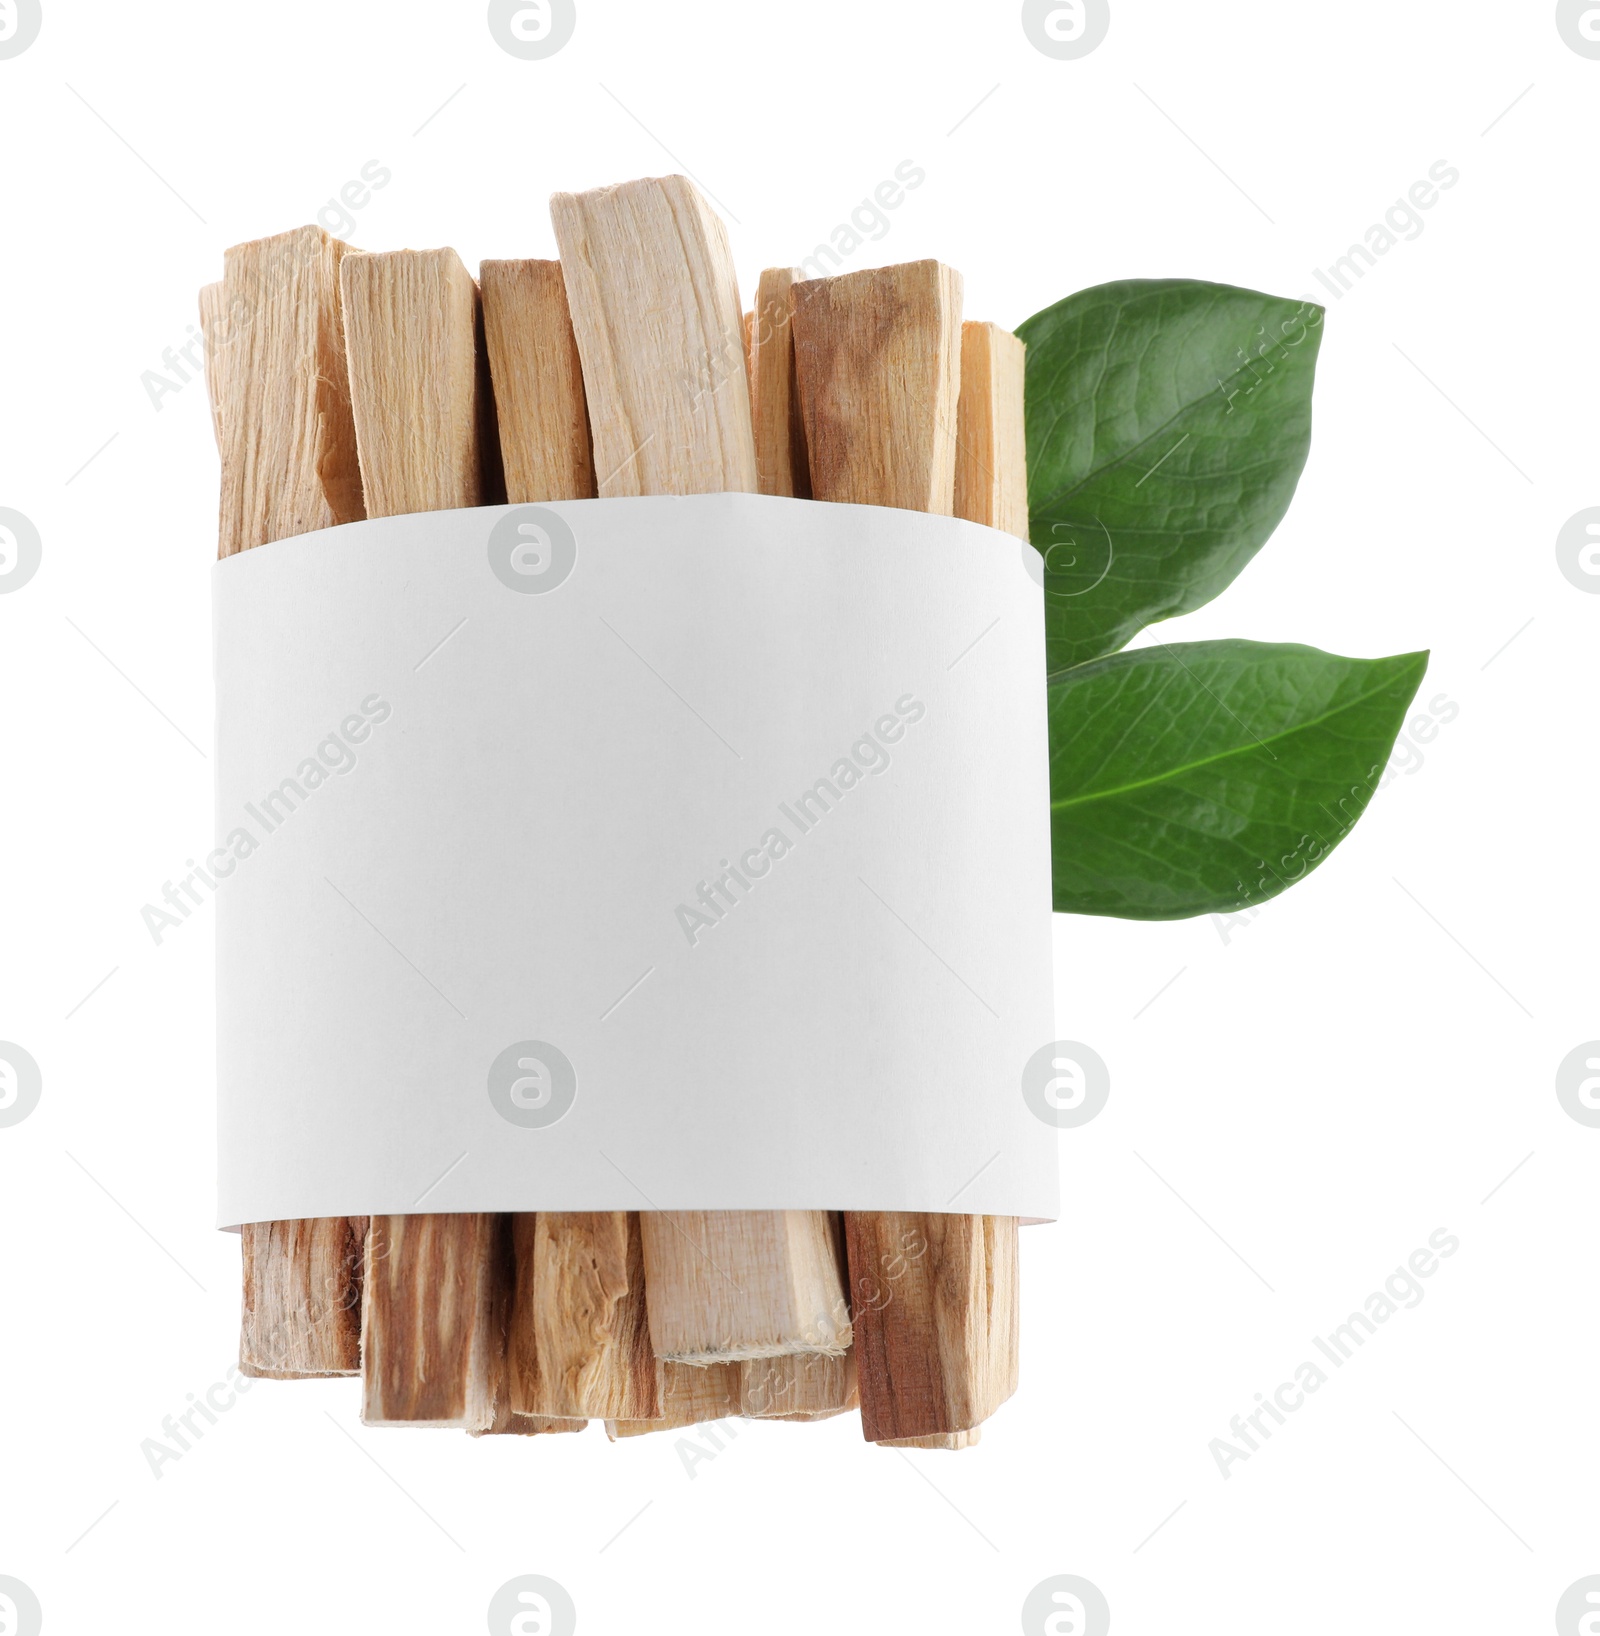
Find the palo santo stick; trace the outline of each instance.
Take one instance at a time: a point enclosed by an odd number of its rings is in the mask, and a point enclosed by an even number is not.
[[[504,1365],[504,1306],[495,1286],[502,1267],[495,1240],[501,1218],[486,1214],[373,1216],[367,1241],[362,1329],[363,1419],[367,1425],[426,1425],[490,1431],[498,1417]]]
[[[818,1353],[792,1354],[784,1357],[747,1359],[741,1363],[741,1413],[747,1418],[824,1418],[859,1407],[856,1361],[852,1350],[840,1355]],[[843,1215],[835,1211],[826,1214],[830,1246],[841,1287],[848,1287]]]
[[[532,260],[483,261],[480,272],[487,351],[494,393],[508,502],[518,504],[593,497],[596,491],[582,373],[559,261]]]
[[[642,1221],[651,1340],[658,1357],[687,1363],[772,1358],[796,1353],[842,1355],[850,1346],[851,1330],[826,1212],[645,1212]]]
[[[228,249],[223,282],[201,292],[201,321],[207,356],[207,378],[220,457],[219,556],[364,516],[347,379],[338,269],[346,247],[315,226]],[[359,1373],[360,1248],[366,1223],[330,1218],[242,1226],[243,1288],[240,1359],[244,1373],[277,1378]]]
[[[955,515],[1013,534],[1025,542],[1030,540],[1025,429],[1025,345],[1017,336],[992,323],[966,322],[962,327],[961,386],[958,410]],[[984,1217],[987,1265],[985,1293],[992,1306],[989,1339],[990,1396],[1002,1401],[1014,1392],[1017,1380],[1020,1291],[1018,1229],[1016,1218]],[[980,1430],[974,1428],[914,1440],[906,1446],[960,1449],[977,1444]]]
[[[488,1217],[488,1248],[479,1271],[479,1294],[466,1373],[467,1389],[464,1423],[469,1435],[539,1435],[548,1430],[580,1430],[586,1422],[580,1419],[551,1422],[520,1416],[514,1412],[509,1346],[509,1326],[516,1271],[513,1227],[515,1218],[507,1213]],[[445,1216],[434,1219],[452,1226],[459,1233],[462,1216]]]
[[[551,210],[582,367],[601,497],[757,491],[758,483],[737,279],[723,225],[693,186],[680,176],[553,196]],[[850,1340],[841,1287],[830,1258],[816,1253],[827,1232],[822,1213],[807,1227],[791,1212],[649,1213],[641,1217],[651,1337],[658,1356],[701,1363],[798,1351],[841,1352]]]
[[[965,322],[962,329],[954,514],[1029,540],[1024,403],[1025,344],[1016,336],[992,323]]]
[[[516,1272],[513,1228],[517,1218],[510,1215],[491,1216],[487,1279],[474,1330],[474,1352],[466,1367],[467,1390],[464,1423],[470,1436],[499,1435],[528,1436],[581,1431],[588,1422],[582,1418],[549,1418],[519,1414],[514,1411],[509,1341],[509,1325]],[[434,1220],[460,1223],[461,1217],[441,1217]]]
[[[953,514],[961,293],[960,275],[937,262],[926,261],[796,284],[792,290],[794,339],[813,494],[819,500],[890,506],[944,515]]]
[[[352,396],[362,474],[371,516],[386,516],[477,505],[482,495],[480,358],[477,343],[478,292],[470,275],[452,250],[348,255],[341,266]],[[432,1424],[488,1430],[499,1416],[504,1390],[508,1225],[485,1213],[373,1217],[369,1235],[362,1335],[363,1419],[369,1424]]]
[[[846,1216],[849,1257],[856,1292],[856,1340],[864,1437],[873,1442],[967,1432],[981,1424],[1015,1391],[1017,1376],[1017,1223],[1015,1218],[897,1213],[851,1213]],[[863,1283],[874,1288],[882,1302],[864,1299]]]
[[[649,1421],[662,1414],[661,1367],[651,1349],[645,1303],[645,1267],[638,1214],[625,1212],[543,1213],[515,1217],[516,1281],[510,1339],[511,1405],[518,1414]]]
[[[476,1437],[490,1435],[532,1436],[580,1432],[586,1429],[588,1420],[545,1418],[507,1413],[500,1416],[487,1431],[469,1430],[469,1436]]]
[[[961,280],[953,270],[929,261],[801,283],[793,289],[793,330],[814,497],[820,500],[886,505],[941,514],[953,512],[960,367]],[[847,1250],[855,1302],[855,1339],[864,1436],[872,1441],[939,1436],[976,1427],[1015,1387],[1015,1223],[974,1216],[846,1213]]]
[[[794,348],[791,321],[791,290],[799,278],[799,269],[773,268],[761,273],[756,306],[751,316],[751,386],[759,488],[762,494],[808,498],[812,495],[808,460],[794,364]]]
[[[512,1406],[519,1417],[650,1418],[660,1412],[659,1367],[650,1348],[645,1311],[643,1260],[637,1216],[625,1212],[520,1214],[513,1219],[516,1271],[508,1340]],[[559,261],[485,261],[481,266],[484,325],[509,502],[517,504],[592,497],[595,485],[582,373]]]
[[[243,1299],[240,1368],[246,1376],[279,1379],[358,1374],[359,1370],[361,1285],[366,1218],[322,1218],[247,1225],[242,1231]]]
[[[943,1450],[958,1450],[978,1445],[981,1439],[981,1428],[975,1427],[970,1430],[917,1438],[893,1439],[882,1440],[879,1446],[895,1448],[909,1448]]]
[[[748,1418],[796,1419],[824,1418],[851,1410],[860,1404],[854,1351],[835,1357],[813,1354],[746,1361],[741,1366],[741,1414]]]
[[[225,360],[219,353],[226,327],[226,296],[223,281],[202,287],[199,296],[199,310],[205,371],[216,442],[220,456],[222,450],[221,407],[222,387],[220,377]]]
[[[230,316],[229,359],[219,378],[223,465],[219,556],[265,543],[364,517],[344,348],[338,269],[347,247],[314,226],[230,248],[225,254],[224,303]]]
[[[341,269],[353,411],[368,515],[374,517],[474,506],[482,502],[482,466],[479,449],[481,393],[476,284],[453,250],[348,254]]]
[[[757,480],[737,281],[723,224],[685,177],[628,182],[582,194],[554,194],[551,208],[582,365],[601,497],[757,491]]]
[[[654,1420],[607,1420],[606,1433],[613,1440],[680,1428],[704,1422],[734,1417],[740,1414],[740,1373],[738,1364],[724,1363],[701,1367],[668,1362],[663,1365],[662,1414]]]

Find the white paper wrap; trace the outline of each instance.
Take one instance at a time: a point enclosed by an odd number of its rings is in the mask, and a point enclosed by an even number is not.
[[[217,882],[220,1223],[377,1213],[635,1209],[871,1209],[1055,1217],[1058,1199],[1056,1135],[1023,1101],[1023,1066],[1053,1036],[1046,693],[1038,555],[1014,538],[973,524],[885,509],[720,494],[486,508],[369,521],[267,545],[216,566],[217,848],[204,862]]]

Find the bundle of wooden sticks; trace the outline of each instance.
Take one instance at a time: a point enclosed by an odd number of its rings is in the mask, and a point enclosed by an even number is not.
[[[452,250],[357,253],[314,226],[234,247],[200,301],[221,470],[220,556],[367,517],[494,504],[732,491],[881,505],[963,517],[1027,538],[1022,343],[993,324],[962,323],[960,275],[931,261],[803,281],[796,269],[763,272],[753,313],[743,314],[725,228],[688,180],[668,176],[552,199],[560,261],[485,261],[477,283]],[[616,1438],[731,1416],[812,1421],[859,1408],[865,1439],[895,1446],[964,1448],[1016,1386],[1018,1221],[1008,1218],[901,1213],[624,1212],[434,1215],[262,1222],[243,1227],[242,1370],[271,1379],[360,1374],[366,1424],[460,1427],[475,1435],[571,1432],[598,1418]]]

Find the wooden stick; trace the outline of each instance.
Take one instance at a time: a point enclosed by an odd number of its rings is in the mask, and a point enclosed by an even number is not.
[[[792,1419],[829,1417],[860,1406],[855,1355],[853,1350],[835,1358],[816,1354],[747,1361],[741,1365],[741,1415],[750,1418]]]
[[[832,1418],[849,1410],[855,1402],[811,1411],[756,1413],[762,1404],[751,1402],[744,1393],[749,1364],[723,1363],[706,1366],[694,1366],[668,1362],[663,1365],[662,1416],[653,1420],[607,1420],[606,1433],[613,1441],[737,1416],[782,1421],[808,1422]],[[840,1359],[790,1359],[773,1361],[820,1365],[826,1369],[850,1368],[850,1356]]]
[[[546,1418],[506,1413],[486,1430],[469,1430],[469,1435],[475,1438],[488,1435],[532,1436],[581,1432],[586,1429],[589,1421],[581,1419]]]
[[[741,1365],[741,1412],[745,1417],[788,1419],[829,1417],[859,1407],[856,1361],[852,1350],[839,1355],[811,1353],[774,1358],[747,1359]],[[830,1246],[842,1288],[848,1285],[843,1216],[837,1212],[827,1212]]]
[[[799,269],[773,268],[761,273],[756,306],[752,314],[751,365],[753,414],[760,493],[809,499],[812,493],[803,418],[800,410],[791,321],[793,286],[800,278]]]
[[[215,438],[220,457],[223,445],[221,426],[221,400],[223,389],[220,376],[226,360],[220,352],[227,326],[226,316],[227,302],[224,283],[219,281],[201,288],[199,295],[199,309],[205,370]]]
[[[433,1224],[447,1253],[459,1254],[460,1233],[466,1219],[481,1219],[484,1238],[478,1254],[471,1323],[459,1325],[469,1337],[465,1368],[466,1402],[460,1423],[472,1436],[509,1432],[514,1422],[511,1401],[507,1332],[514,1267],[511,1216],[502,1214],[476,1218],[449,1216],[407,1219]],[[425,1320],[424,1340],[439,1345],[447,1342],[452,1325],[430,1313]],[[396,1325],[376,1325],[393,1363],[402,1364],[401,1354],[393,1344]],[[413,1288],[427,1290],[437,1304],[440,1285],[426,1276],[412,1281]],[[448,1365],[433,1377],[444,1381],[452,1377]],[[403,1412],[392,1423],[416,1423]],[[461,1255],[460,1261],[469,1274],[473,1264]],[[381,1395],[388,1403],[396,1400],[386,1389]],[[428,1375],[424,1356],[422,1374]]]
[[[756,492],[758,485],[737,281],[723,225],[687,179],[668,176],[552,198],[551,208],[584,377],[601,496]],[[658,1356],[701,1363],[798,1351],[837,1352],[849,1344],[842,1291],[830,1258],[816,1253],[827,1237],[822,1212],[809,1227],[796,1212],[646,1213],[642,1218],[650,1331]]]
[[[961,282],[958,274],[933,261],[802,283],[793,289],[793,329],[814,496],[820,500],[888,505],[942,514],[953,512],[959,395]],[[1015,1389],[1015,1221],[971,1216],[856,1212],[845,1215],[864,1436],[873,1441],[942,1436],[975,1428]]]
[[[225,310],[248,318],[230,326],[228,363],[219,380],[222,395],[218,418],[224,445],[219,554],[224,556],[265,543],[364,517],[345,357],[338,268],[348,248],[315,226],[230,248],[225,255]]]
[[[474,506],[482,502],[482,464],[479,449],[481,396],[476,284],[453,250],[348,254],[341,269],[354,420],[368,514],[373,517]]]
[[[642,1221],[651,1340],[658,1357],[688,1363],[773,1358],[793,1354],[843,1355],[851,1343],[851,1328],[825,1212],[645,1212]]]
[[[800,283],[792,288],[794,342],[813,493],[818,500],[891,506],[944,515],[953,514],[961,293],[960,274],[936,262],[927,261]]]
[[[492,1430],[504,1404],[504,1260],[498,1243],[509,1218],[484,1214],[373,1216],[367,1243],[362,1323],[363,1419],[367,1425],[417,1425]]]
[[[669,177],[625,183],[582,194],[555,194],[551,208],[582,365],[601,497],[757,491],[757,481],[737,282],[724,226],[686,178]]]
[[[516,1277],[509,1332],[511,1402],[517,1417],[650,1418],[660,1413],[659,1367],[650,1349],[645,1309],[642,1249],[637,1214],[610,1212],[519,1214],[514,1223]],[[595,483],[582,373],[559,261],[484,261],[480,270],[488,359],[493,382],[508,501],[519,504],[592,497]]]
[[[511,1407],[520,1415],[652,1421],[662,1414],[661,1366],[651,1350],[645,1303],[645,1269],[638,1213],[543,1213],[515,1217],[516,1283],[510,1341]]]
[[[499,1435],[528,1436],[581,1431],[588,1422],[582,1418],[550,1418],[520,1414],[514,1411],[509,1341],[510,1304],[516,1275],[513,1230],[517,1217],[498,1215],[491,1218],[486,1291],[479,1297],[478,1320],[474,1326],[473,1350],[466,1365],[467,1393],[462,1422],[471,1436]],[[434,1221],[459,1222],[461,1218],[439,1217]]]
[[[355,426],[369,512],[382,516],[477,505],[482,497],[482,398],[477,287],[453,250],[348,255],[341,269]],[[506,1307],[510,1274],[509,1225],[483,1213],[373,1217],[369,1235],[362,1335],[363,1419],[373,1425],[408,1423],[490,1429],[503,1410]]]
[[[345,359],[338,266],[347,246],[313,226],[236,246],[226,252],[224,280],[201,291],[201,320],[207,355],[207,377],[221,464],[218,557],[364,516]],[[330,1220],[246,1224],[242,1229],[243,1287],[240,1359],[244,1373],[279,1378],[359,1373],[360,1244],[366,1223]]]
[[[962,325],[954,515],[1029,539],[1024,403],[1025,346],[1021,340],[996,324],[970,321]]]
[[[968,1432],[988,1418],[1015,1390],[1017,1378],[1017,1223],[1015,1218],[897,1213],[849,1213],[846,1218],[848,1251],[856,1293],[856,1333],[864,1436],[873,1442]],[[864,1285],[871,1287],[878,1300],[864,1300]]]
[[[1025,421],[1025,346],[1018,337],[995,324],[971,321],[962,326],[961,386],[958,410],[955,515],[1029,540]],[[1015,1391],[1020,1300],[1018,1222],[1013,1218],[984,1218],[989,1267],[986,1291],[999,1312],[990,1332],[991,1388],[1007,1398]],[[903,1446],[957,1449],[977,1445],[981,1432],[974,1428],[911,1440]]]
[[[277,1379],[349,1375],[359,1372],[361,1287],[366,1218],[325,1218],[254,1224],[243,1229],[243,1308],[240,1366],[246,1376]]]
[[[480,272],[487,349],[497,412],[508,502],[518,504],[593,497],[596,491],[582,373],[559,262],[534,260],[483,261]]]
[[[680,1428],[703,1422],[734,1417],[740,1414],[740,1370],[736,1363],[724,1363],[707,1366],[694,1366],[667,1362],[663,1367],[662,1414],[653,1420],[607,1420],[606,1433],[613,1440]]]
[[[981,1438],[981,1428],[975,1427],[970,1430],[945,1434],[937,1434],[925,1437],[881,1440],[879,1446],[897,1448],[909,1448],[943,1450],[958,1450],[979,1445]]]

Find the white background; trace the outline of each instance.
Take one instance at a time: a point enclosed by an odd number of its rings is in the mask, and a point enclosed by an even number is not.
[[[490,1595],[513,1574],[546,1573],[569,1588],[584,1632],[1014,1630],[1025,1593],[1056,1572],[1092,1579],[1128,1632],[1545,1631],[1562,1590],[1600,1567],[1595,1365],[1598,1132],[1568,1118],[1553,1093],[1559,1059],[1600,1032],[1591,955],[1594,639],[1600,604],[1559,576],[1553,540],[1569,515],[1596,503],[1594,135],[1600,68],[1562,43],[1549,3],[1331,7],[1117,0],[1107,41],[1082,61],[1050,61],[1024,38],[1015,4],[660,5],[582,0],[573,42],[549,62],[518,62],[495,46],[479,4],[47,5],[38,43],[0,70],[0,503],[31,516],[45,540],[38,577],[0,603],[1,1036],[27,1046],[45,1074],[39,1110],[0,1136],[0,1570],[33,1586],[50,1631],[481,1631]],[[861,1445],[853,1424],[750,1426],[690,1475],[675,1438],[517,1440],[361,1430],[354,1382],[260,1385],[156,1480],[139,1445],[228,1371],[236,1338],[238,1243],[213,1232],[210,911],[153,947],[138,913],[207,841],[210,806],[209,586],[217,465],[200,384],[151,406],[140,377],[185,338],[226,245],[304,222],[370,159],[393,171],[349,236],[363,249],[453,243],[466,258],[554,255],[547,194],[686,167],[723,203],[746,291],[762,267],[801,258],[906,158],[928,176],[851,266],[937,255],[965,272],[968,315],[1012,324],[1073,290],[1122,276],[1195,275],[1296,296],[1440,159],[1462,180],[1328,315],[1311,460],[1289,519],[1231,592],[1159,637],[1252,636],[1365,655],[1432,648],[1423,701],[1444,693],[1459,711],[1320,871],[1243,927],[1057,919],[1060,1026],[1111,1064],[1110,1106],[1063,1140],[1064,1220],[1025,1234],[1023,1387],[971,1454],[906,1456]],[[1224,1480],[1207,1448],[1440,1226],[1461,1250],[1267,1445]]]

